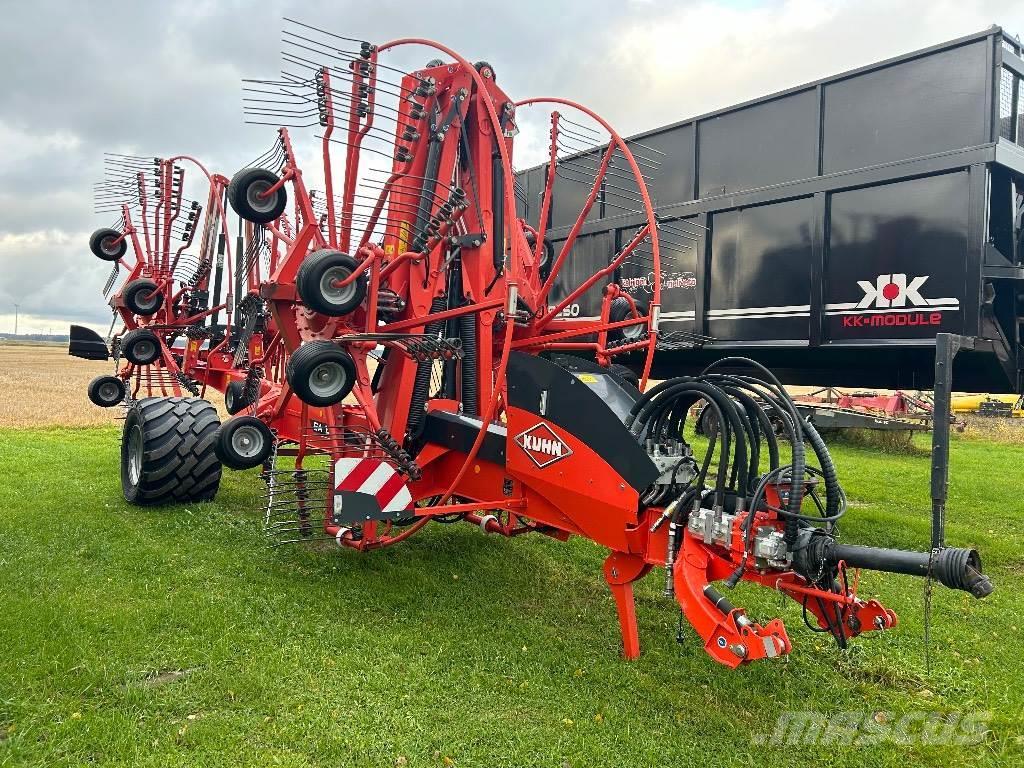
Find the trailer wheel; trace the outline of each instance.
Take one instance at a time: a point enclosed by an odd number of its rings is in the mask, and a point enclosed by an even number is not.
[[[137,279],[127,283],[122,292],[122,297],[126,307],[136,315],[148,317],[154,314],[161,308],[163,301],[163,295],[158,290],[155,282],[148,279]]]
[[[150,365],[161,358],[161,347],[159,337],[151,330],[144,328],[140,328],[128,332],[120,341],[120,352],[128,361],[136,365]]]
[[[634,325],[610,330],[608,334],[610,340],[618,342],[627,343],[638,341],[647,333],[646,323],[642,321]],[[629,301],[621,296],[614,299],[611,304],[609,318],[610,322],[619,322],[628,319],[633,316]],[[646,315],[646,309],[637,301],[637,313],[642,316]]]
[[[554,244],[546,238],[544,238],[540,261],[538,268],[540,274],[545,280],[549,274],[554,262]]]
[[[696,417],[695,430],[696,434],[708,437],[719,432],[718,416],[712,409],[705,404],[699,411]]]
[[[227,386],[225,390],[225,405],[226,409],[230,415],[234,415],[248,407],[252,402],[247,396],[247,390],[245,382],[241,381],[232,381]]]
[[[274,435],[263,421],[253,416],[237,416],[223,423],[218,430],[215,442],[216,456],[223,465],[235,470],[249,469],[263,464],[270,455],[275,441]]]
[[[313,341],[304,344],[292,355],[286,367],[286,378],[293,391],[302,402],[319,407],[328,406],[341,402],[353,388],[356,378],[356,366],[350,355],[329,341]]]
[[[127,250],[127,239],[122,239],[122,233],[112,228],[101,228],[92,233],[89,242],[90,251],[98,258],[104,261],[117,261],[124,256]]]
[[[121,479],[125,500],[134,505],[155,505],[176,502],[211,501],[217,492],[222,472],[215,453],[216,434],[220,424],[216,408],[206,400],[190,397],[153,397],[137,401],[129,408],[124,425],[121,453]]]
[[[296,279],[296,289],[304,304],[312,310],[331,317],[339,317],[350,313],[361,304],[366,295],[367,279],[364,273],[343,287],[336,287],[336,283],[349,277],[359,265],[358,261],[353,257],[336,250],[324,249],[315,252],[306,257],[299,267]]]
[[[153,331],[144,328],[130,331],[121,339],[120,346],[121,354],[130,362],[136,365],[149,365],[161,358],[160,340]]]
[[[97,406],[106,408],[115,406],[124,400],[126,389],[124,382],[120,378],[109,375],[102,375],[92,379],[88,386],[88,396],[91,402]]]
[[[627,366],[620,364],[613,364],[608,367],[611,373],[634,388],[639,389],[640,378],[637,373]]]
[[[248,168],[236,173],[229,183],[227,191],[228,199],[232,208],[242,219],[259,224],[270,223],[282,215],[287,204],[287,193],[283,185],[273,194],[265,195],[280,179],[274,172],[261,168]]]

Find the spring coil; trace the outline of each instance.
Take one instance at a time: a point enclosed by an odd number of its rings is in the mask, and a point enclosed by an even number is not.
[[[466,416],[479,417],[477,354],[477,328],[475,315],[465,315],[459,318],[460,333],[463,355],[461,363],[461,378],[463,411]]]

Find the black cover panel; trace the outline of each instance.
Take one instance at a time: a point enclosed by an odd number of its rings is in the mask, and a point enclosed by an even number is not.
[[[599,395],[570,372],[555,363],[540,357],[512,351],[509,358],[507,373],[509,403],[513,407],[527,411],[567,431],[589,446],[639,493],[647,489],[660,473],[641,445]],[[541,394],[547,390],[547,406],[545,415],[540,413]]]
[[[352,491],[336,491],[334,501],[341,500],[341,508],[332,512],[332,521],[337,525],[344,525],[361,524],[371,520],[383,521],[390,520],[399,520],[410,515],[408,510],[397,510],[389,512],[382,510],[375,495]]]
[[[557,306],[565,297],[598,271],[608,266],[614,251],[614,230],[577,237],[572,250],[564,262],[548,297],[548,304],[552,307]],[[596,317],[600,315],[603,287],[609,280],[599,281],[563,311],[566,317]],[[556,258],[564,245],[564,241],[554,241],[554,258]]]
[[[987,66],[987,41],[978,41],[967,45],[848,78],[825,86],[823,130],[824,140],[823,170],[826,174],[983,144],[988,141],[985,130],[987,93],[992,87],[992,75]]]
[[[69,337],[69,355],[91,360],[109,360],[109,351],[104,341],[100,335],[91,329],[77,325],[71,325]]]
[[[624,423],[641,392],[636,387],[624,381],[605,367],[590,359],[567,354],[553,354],[548,358],[569,371],[598,395]]]
[[[695,331],[695,319],[697,288],[697,261],[704,248],[704,231],[685,219],[666,220],[660,237],[662,322],[666,330]],[[649,306],[653,296],[653,260],[649,244],[644,244],[624,262],[618,271],[617,280],[620,286],[645,307]],[[619,244],[627,243],[635,233],[635,229],[619,230]]]
[[[724,212],[712,216],[712,249],[709,274],[708,333],[715,338],[746,341],[775,339],[804,340],[809,338],[813,197]]]
[[[936,332],[962,332],[964,325],[963,308],[967,275],[968,175],[961,172],[832,194],[830,235],[825,272],[826,339],[839,340],[934,338]]]
[[[645,179],[652,202],[658,208],[693,199],[693,125],[682,125],[643,137],[635,142],[626,141]],[[610,165],[611,170],[606,180],[604,217],[613,217],[640,210],[639,195],[634,173],[620,151],[613,155]]]
[[[700,198],[762,187],[815,176],[817,172],[817,114],[818,104],[816,92],[812,89],[700,121],[698,131],[700,146]]]
[[[572,226],[576,221],[593,187],[602,155],[592,152],[572,159],[560,162],[556,166],[556,176],[552,196],[551,222],[553,228]],[[594,221],[600,217],[600,201],[597,197],[585,221]],[[540,210],[540,195],[543,191],[544,178],[540,178],[537,193],[537,216]]]
[[[465,453],[469,452],[478,435],[482,424],[479,420],[453,413],[442,411],[430,411],[425,415],[423,437],[424,441],[443,446]],[[504,466],[506,446],[506,432],[502,426],[490,425],[480,448],[479,455],[481,459]]]

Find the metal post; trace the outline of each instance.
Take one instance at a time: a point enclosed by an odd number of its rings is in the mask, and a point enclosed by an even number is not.
[[[932,420],[931,495],[932,501],[931,546],[933,550],[943,548],[946,505],[948,490],[951,398],[953,360],[961,349],[974,349],[975,338],[940,332],[936,337],[934,396]]]

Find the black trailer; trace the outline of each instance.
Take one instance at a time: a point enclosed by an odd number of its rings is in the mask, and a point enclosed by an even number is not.
[[[659,214],[676,233],[662,244],[662,331],[685,330],[713,338],[695,349],[663,349],[656,357],[654,375],[663,378],[690,373],[716,358],[739,353],[761,360],[793,384],[918,388],[932,387],[936,333],[975,337],[975,346],[956,357],[954,388],[979,391],[1021,391],[1024,320],[1024,66],[1021,43],[994,27],[973,35],[637,135],[629,140],[638,153],[653,161],[642,163]],[[641,224],[629,175],[621,172],[607,178],[573,253],[581,274],[589,274],[628,240]],[[596,166],[596,149],[559,162],[548,236],[558,250],[589,191],[586,168]],[[546,165],[519,173],[520,215],[536,222]],[[640,300],[650,294],[651,275],[642,260],[624,263],[617,280]],[[601,295],[596,289],[567,311],[578,316],[596,315]]]

